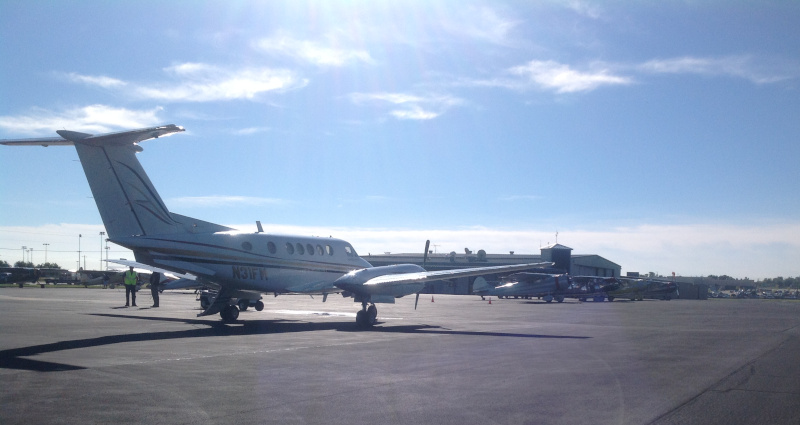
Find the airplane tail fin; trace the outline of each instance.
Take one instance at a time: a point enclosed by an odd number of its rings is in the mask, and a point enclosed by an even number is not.
[[[171,213],[163,202],[135,155],[143,149],[136,143],[185,130],[181,127],[168,125],[122,132],[96,135],[63,130],[56,131],[62,138],[31,139],[19,140],[3,140],[0,144],[13,145],[74,145],[78,154],[102,219],[110,238],[144,235],[188,233],[200,233],[232,230],[226,227]]]

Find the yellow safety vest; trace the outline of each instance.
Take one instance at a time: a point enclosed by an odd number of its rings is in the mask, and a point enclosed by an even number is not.
[[[134,271],[129,270],[124,273],[124,284],[127,285],[136,285],[136,279],[137,275],[135,271]]]

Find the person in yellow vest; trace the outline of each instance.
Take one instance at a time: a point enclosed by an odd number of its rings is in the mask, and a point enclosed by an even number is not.
[[[125,307],[129,306],[129,297],[132,302],[132,306],[136,307],[136,288],[138,281],[138,274],[133,270],[135,269],[131,266],[128,271],[124,272],[123,279],[126,292],[126,302]]]

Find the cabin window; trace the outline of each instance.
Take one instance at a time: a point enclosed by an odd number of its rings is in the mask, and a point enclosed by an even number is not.
[[[313,256],[314,254],[314,248],[311,244],[307,244],[306,246],[306,250],[309,255]]]
[[[294,254],[294,248],[291,242],[287,242],[285,246],[286,252],[291,255],[292,254]]]
[[[333,249],[330,245],[326,245],[325,248],[327,254],[331,256],[333,255]]]
[[[251,243],[246,241],[241,244],[241,245],[244,250],[251,251],[252,249],[253,248]]]
[[[305,253],[303,245],[301,243],[297,243],[296,246],[296,250],[298,254],[298,255],[302,255]]]
[[[269,241],[267,245],[268,250],[270,254],[275,254],[276,252],[276,245],[271,241]]]
[[[323,256],[324,255],[324,251],[321,245],[316,245],[317,253],[319,256]]]

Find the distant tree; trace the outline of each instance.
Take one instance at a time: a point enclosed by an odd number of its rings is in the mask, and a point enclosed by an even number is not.
[[[0,267],[10,267],[10,265],[4,260],[0,260]]]
[[[27,268],[32,268],[34,267],[33,263],[29,262],[18,261],[14,263],[14,267]]]
[[[57,263],[45,262],[46,263],[42,263],[36,266],[36,268],[47,268],[60,269],[60,267]]]

